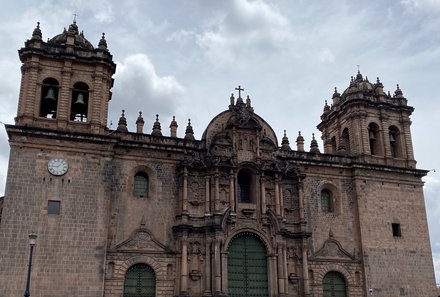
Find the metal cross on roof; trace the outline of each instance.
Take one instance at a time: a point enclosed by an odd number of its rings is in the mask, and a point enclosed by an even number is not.
[[[240,84],[237,89],[236,87],[235,90],[238,90],[239,93],[238,98],[241,98],[241,91],[245,91],[243,90],[245,89],[241,88]]]

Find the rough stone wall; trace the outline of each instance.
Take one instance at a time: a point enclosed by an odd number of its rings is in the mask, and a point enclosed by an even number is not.
[[[362,240],[364,262],[367,288],[372,288],[375,296],[434,296],[435,281],[433,272],[433,268],[422,188],[422,184],[419,179],[396,174],[387,174],[376,172],[365,172],[356,179],[356,190],[358,194],[359,216]],[[401,236],[393,236],[392,223],[400,224]]]
[[[105,178],[108,174],[108,159],[90,152],[59,148],[55,151],[49,148],[53,145],[29,141],[33,144],[22,143],[20,147],[12,144],[4,208],[8,210],[3,215],[3,221],[0,227],[0,249],[1,253],[0,278],[0,296],[4,297],[17,296],[23,294],[26,277],[26,270],[29,253],[28,234],[33,230],[38,236],[34,252],[31,283],[32,287],[32,296],[40,297],[57,296],[82,296],[86,297],[102,296],[102,281],[104,274],[104,258],[107,238],[108,186]],[[69,163],[69,171],[63,176],[58,177],[50,175],[47,169],[47,162],[54,157],[64,157]],[[48,200],[60,201],[60,214],[48,214]],[[70,148],[76,144],[69,143]]]

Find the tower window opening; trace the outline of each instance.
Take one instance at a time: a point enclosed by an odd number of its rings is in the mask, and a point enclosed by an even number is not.
[[[398,223],[392,223],[392,232],[394,237],[401,237],[402,235],[401,236],[401,231],[400,224]]]
[[[89,89],[88,85],[82,82],[78,82],[74,84],[72,92],[71,109],[71,113],[70,118],[72,121],[83,122],[87,122],[88,118],[88,113],[89,93]]]
[[[401,155],[400,137],[400,133],[398,129],[395,127],[393,126],[389,128],[389,140],[391,152],[391,156],[395,158],[397,157],[401,157],[402,153]]]
[[[321,191],[321,210],[326,213],[330,213],[334,212],[334,204],[332,200],[332,195],[330,191],[326,189]]]
[[[347,128],[345,128],[342,133],[341,138],[341,143],[342,143],[344,147],[346,152],[349,153],[350,153],[350,141],[349,132]]]
[[[136,197],[142,198],[144,197],[148,197],[149,180],[147,174],[143,172],[138,172],[134,177],[133,196]]]
[[[375,123],[371,123],[368,127],[368,135],[370,150],[371,155],[381,155],[382,153],[380,145],[379,128]]]
[[[252,174],[250,170],[244,169],[238,173],[237,182],[238,180],[238,192],[239,202],[244,203],[249,203],[253,202],[252,195]]]
[[[53,78],[47,78],[42,82],[41,95],[40,111],[39,116],[49,118],[55,119],[56,117],[58,101],[59,89],[59,84],[57,80]]]

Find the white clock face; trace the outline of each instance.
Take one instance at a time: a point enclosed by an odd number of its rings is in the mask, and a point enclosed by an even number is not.
[[[51,159],[48,163],[48,171],[52,174],[58,176],[64,175],[67,172],[68,168],[68,164],[66,160],[62,158],[53,158],[55,159]]]

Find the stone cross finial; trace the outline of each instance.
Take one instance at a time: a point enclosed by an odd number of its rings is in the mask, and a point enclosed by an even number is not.
[[[239,93],[238,98],[241,98],[241,91],[245,91],[243,90],[245,89],[241,88],[240,84],[237,89],[236,87],[235,90],[238,90]]]

